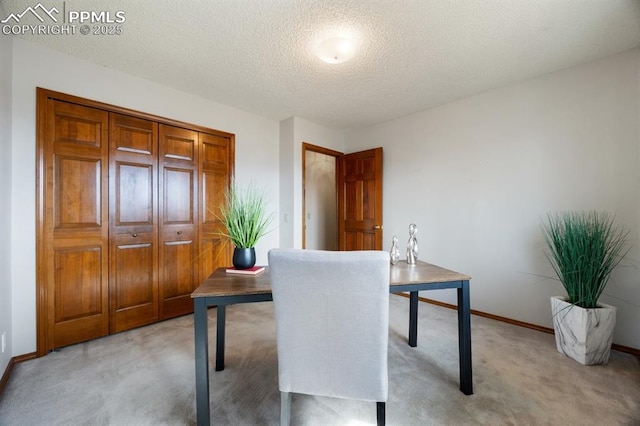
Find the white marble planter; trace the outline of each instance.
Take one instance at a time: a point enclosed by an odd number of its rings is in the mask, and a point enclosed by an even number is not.
[[[616,318],[616,307],[604,304],[598,304],[599,308],[591,309],[586,309],[569,304],[564,297],[556,296],[551,298],[551,305],[557,350],[584,365],[606,364],[609,358]]]

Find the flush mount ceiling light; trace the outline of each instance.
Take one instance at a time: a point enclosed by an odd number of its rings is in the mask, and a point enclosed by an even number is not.
[[[352,40],[345,37],[335,36],[324,40],[317,46],[316,53],[321,60],[328,63],[337,64],[345,62],[351,59],[355,53],[355,44]]]

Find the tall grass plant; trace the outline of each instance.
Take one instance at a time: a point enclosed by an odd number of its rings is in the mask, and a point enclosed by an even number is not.
[[[614,218],[606,213],[591,211],[589,212],[569,212],[547,216],[547,221],[543,223],[543,233],[548,248],[547,257],[559,279],[567,292],[570,303],[585,308],[596,308],[598,300],[602,294],[614,269],[629,250],[626,246],[628,231],[618,227],[614,226]]]
[[[226,233],[222,234],[230,239],[237,248],[253,248],[259,239],[270,231],[269,227],[274,218],[274,213],[267,213],[266,208],[267,201],[265,193],[252,183],[244,187],[239,186],[234,180],[225,193],[225,202],[220,208],[220,218],[226,229]]]

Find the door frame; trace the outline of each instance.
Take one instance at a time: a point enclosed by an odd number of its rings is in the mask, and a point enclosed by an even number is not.
[[[334,157],[335,161],[335,183],[336,205],[336,241],[339,241],[339,237],[340,205],[339,200],[341,183],[340,182],[340,177],[342,174],[342,160],[344,153],[308,143],[306,142],[302,142],[302,248],[306,249],[306,155],[307,151],[318,153]]]

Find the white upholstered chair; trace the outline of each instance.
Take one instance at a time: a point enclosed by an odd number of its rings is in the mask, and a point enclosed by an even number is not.
[[[377,419],[379,426],[385,423],[385,405],[388,395],[388,365],[389,280],[390,264],[388,253],[380,251],[361,251],[339,252],[291,249],[272,249],[268,254],[275,312],[279,377],[279,387],[281,394],[281,425],[289,425],[291,408],[291,393],[297,393],[377,402]]]

